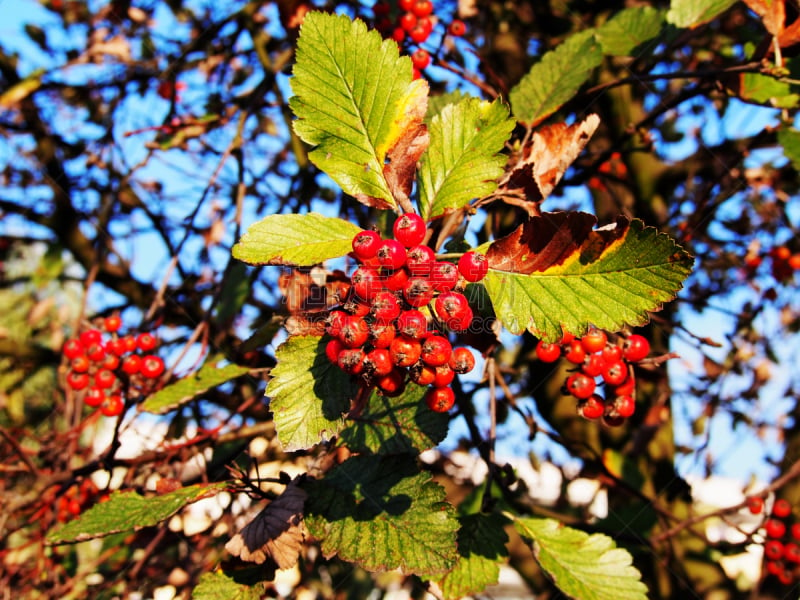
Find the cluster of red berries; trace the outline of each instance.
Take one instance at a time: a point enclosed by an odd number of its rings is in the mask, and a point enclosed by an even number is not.
[[[66,384],[73,390],[82,393],[85,404],[94,408],[99,408],[103,415],[111,417],[120,415],[124,408],[124,394],[134,388],[145,392],[166,369],[163,360],[152,352],[158,344],[156,337],[148,332],[132,335],[121,336],[117,333],[121,326],[121,319],[116,314],[103,319],[102,330],[97,328],[85,329],[77,337],[67,340],[62,349],[63,356],[69,361],[69,369],[66,376]]]
[[[350,286],[340,307],[332,311],[327,319],[326,330],[331,338],[326,347],[327,358],[344,371],[359,378],[368,386],[374,386],[387,396],[401,395],[408,379],[421,386],[432,386],[424,397],[428,407],[437,412],[445,412],[453,406],[455,397],[450,385],[455,375],[467,373],[474,368],[475,358],[467,347],[453,347],[447,334],[467,331],[473,320],[473,312],[466,297],[459,291],[463,282],[477,282],[487,274],[488,264],[484,255],[468,251],[455,263],[437,259],[433,250],[422,243],[426,235],[426,224],[418,214],[406,213],[397,218],[393,227],[394,239],[383,239],[378,232],[367,230],[358,233],[352,240],[352,255],[360,265],[351,273]]]
[[[387,0],[378,0],[373,7],[376,20],[376,28],[384,37],[393,39],[400,45],[407,43],[419,45],[427,41],[433,30],[437,19],[433,16],[434,6],[431,0],[399,0],[395,9]],[[421,76],[421,71],[428,67],[431,61],[430,54],[424,48],[418,47],[411,55],[415,79]],[[463,21],[456,19],[449,24],[447,33],[458,38],[466,33],[466,26]]]
[[[77,516],[87,508],[96,502],[99,491],[91,479],[83,479],[80,484],[74,484],[67,489],[58,499],[56,503],[56,517],[59,522],[66,522]],[[53,504],[47,503],[48,510]]]
[[[770,266],[772,275],[778,282],[785,282],[791,278],[795,272],[800,270],[800,252],[792,252],[787,246],[777,246],[770,249],[766,256],[771,260]],[[748,251],[744,259],[745,266],[751,274],[763,263],[763,256],[758,245],[754,245]]]
[[[577,399],[579,413],[585,418],[593,420],[602,418],[605,423],[612,426],[620,425],[635,413],[635,377],[630,363],[636,363],[647,357],[650,351],[650,343],[642,335],[634,334],[624,337],[622,345],[611,341],[603,330],[593,328],[581,338],[576,338],[570,334],[565,335],[559,343],[538,342],[535,353],[540,361],[551,363],[562,357],[579,368],[565,380],[565,391]],[[605,398],[597,393],[598,385],[605,385]]]
[[[783,585],[791,585],[800,578],[800,523],[794,521],[791,504],[786,499],[777,499],[774,503],[769,518],[764,522],[763,526],[766,539],[764,543],[764,564],[767,575],[776,577]],[[762,514],[764,507],[764,500],[759,496],[752,496],[747,498],[747,505],[752,514]]]

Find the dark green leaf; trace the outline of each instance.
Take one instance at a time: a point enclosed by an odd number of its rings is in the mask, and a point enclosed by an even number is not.
[[[602,46],[604,54],[619,56],[627,56],[638,47],[656,37],[661,31],[664,24],[664,13],[649,6],[637,6],[622,10],[595,31],[595,36]]]

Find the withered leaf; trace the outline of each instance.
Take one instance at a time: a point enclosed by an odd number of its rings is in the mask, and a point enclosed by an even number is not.
[[[399,123],[399,128],[403,132],[396,142],[387,152],[388,161],[384,166],[383,170],[384,176],[393,196],[401,206],[408,201],[412,189],[417,162],[422,154],[427,149],[430,140],[427,128],[423,121],[427,110],[428,88],[426,84],[415,86],[413,93],[408,97],[405,111]]]
[[[525,274],[544,271],[561,264],[568,258],[579,252],[581,262],[589,263],[596,259],[609,244],[624,235],[629,222],[623,217],[619,217],[614,225],[594,230],[596,219],[592,214],[577,212],[555,212],[533,217],[507,236],[496,241],[490,245],[486,254],[490,269],[501,271]]]
[[[765,27],[770,34],[774,36],[779,36],[784,32],[785,18],[785,0],[744,0],[746,5],[758,15],[760,16]]]
[[[289,483],[281,495],[272,502],[235,536],[228,541],[225,547],[227,551],[245,561],[262,564],[268,560],[274,562],[278,569],[287,569],[295,565],[307,534],[303,519],[304,505],[308,494],[293,481]]]

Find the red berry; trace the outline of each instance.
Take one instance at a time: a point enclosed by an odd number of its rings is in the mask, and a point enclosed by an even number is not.
[[[585,361],[586,353],[580,341],[574,338],[567,346],[565,357],[568,361],[574,364],[579,365]]]
[[[116,383],[117,379],[113,372],[106,369],[101,369],[95,373],[94,377],[94,381],[96,386],[102,389],[108,389],[112,387]]]
[[[394,369],[388,374],[376,379],[375,384],[381,391],[385,395],[391,397],[399,396],[405,390],[405,372],[398,369]]]
[[[627,338],[623,347],[623,355],[625,359],[631,362],[637,362],[645,358],[650,353],[650,345],[647,339],[640,335],[636,334],[633,334]]]
[[[755,515],[763,513],[764,504],[764,500],[760,497],[753,496],[747,498],[747,506],[750,513]]]
[[[435,412],[443,413],[448,411],[455,404],[455,395],[452,389],[448,387],[434,387],[429,389],[425,396],[425,402],[429,409]]]
[[[86,373],[89,369],[91,363],[89,359],[86,355],[81,355],[74,358],[71,362],[71,368],[73,372],[80,373]]]
[[[768,519],[764,525],[766,535],[770,538],[782,538],[786,531],[786,526],[784,522],[778,519]]]
[[[410,30],[407,31],[412,41],[418,44],[424,43],[430,35],[433,29],[433,23],[428,17],[418,18],[416,25]]]
[[[136,339],[136,344],[139,350],[143,352],[147,352],[153,350],[157,344],[157,340],[154,335],[150,333],[145,332],[138,335]]]
[[[430,278],[433,286],[436,291],[443,292],[452,290],[457,285],[459,274],[457,266],[452,263],[443,261],[439,261],[434,263],[431,270]]]
[[[426,224],[422,217],[414,213],[404,213],[394,222],[393,229],[394,238],[406,248],[410,248],[421,244],[426,234]],[[427,52],[420,49],[412,56],[415,66],[418,66],[414,57],[421,51],[427,56]],[[421,69],[422,67],[416,67]]]
[[[414,339],[403,336],[397,336],[392,342],[389,348],[392,362],[397,366],[402,367],[409,367],[415,364],[420,358],[422,348],[419,340]]]
[[[606,347],[607,339],[606,333],[599,329],[592,329],[584,335],[581,340],[583,347],[587,353],[593,353],[602,351]]]
[[[100,408],[101,413],[105,416],[112,417],[120,415],[124,408],[124,403],[121,396],[117,394],[108,396],[103,403]]]
[[[374,348],[389,348],[391,343],[396,336],[395,325],[388,323],[375,323],[370,326],[370,331],[369,338],[370,342]]]
[[[71,338],[65,342],[62,351],[63,355],[68,359],[71,360],[83,354],[84,350],[84,347],[80,340],[76,338]]]
[[[607,344],[602,351],[602,355],[608,364],[622,359],[622,347],[612,344]]]
[[[428,332],[428,321],[426,315],[420,311],[415,309],[412,309],[401,312],[397,320],[397,329],[399,333],[409,338],[420,339],[424,338]]]
[[[419,18],[426,17],[433,13],[433,3],[429,0],[416,0],[413,5],[411,9],[414,14]]]
[[[554,362],[560,358],[561,354],[561,346],[558,344],[547,343],[541,340],[537,343],[536,350],[537,358],[543,362],[548,363]]]
[[[428,279],[420,277],[411,277],[408,281],[403,291],[403,295],[407,303],[413,307],[419,307],[426,306],[433,299],[434,291],[433,285]]]
[[[777,499],[774,504],[772,510],[772,514],[777,517],[781,518],[785,518],[789,516],[792,511],[791,504],[787,500],[783,499]]]
[[[391,38],[392,39],[399,44],[403,42],[405,38],[406,32],[404,28],[400,26],[393,28]]]
[[[158,356],[153,355],[149,355],[142,358],[142,361],[140,371],[143,376],[150,379],[154,379],[160,376],[164,372],[165,368],[163,360]]]
[[[381,291],[375,297],[371,306],[371,313],[378,322],[385,323],[389,323],[395,320],[399,315],[401,311],[401,304],[399,299],[390,291]]]
[[[778,540],[773,539],[767,541],[764,545],[764,555],[767,559],[772,560],[778,560],[783,557],[784,551],[784,545]]]
[[[395,292],[402,292],[409,279],[409,272],[404,268],[393,270],[382,275],[380,280],[385,289]]]
[[[97,386],[94,386],[89,388],[84,398],[85,404],[93,408],[99,407],[106,398],[104,390]]]
[[[585,374],[593,378],[601,375],[606,370],[606,362],[600,354],[589,354],[581,367],[581,371]]]
[[[86,355],[90,361],[95,362],[100,362],[105,358],[106,350],[101,344],[97,343],[89,346],[86,351]]]
[[[411,248],[407,251],[407,255],[406,266],[409,272],[413,276],[428,276],[435,262],[435,253],[430,247],[422,245],[418,245]]]
[[[566,379],[566,389],[574,396],[579,399],[587,399],[594,393],[596,386],[594,379],[582,373],[574,373]]]
[[[332,310],[329,314],[325,321],[325,329],[328,334],[333,337],[338,337],[340,334],[342,325],[349,315],[345,312],[340,310]]]
[[[800,523],[793,523],[791,526],[790,530],[791,536],[794,540],[800,541]]]
[[[421,386],[426,386],[432,384],[436,378],[436,368],[421,364],[415,364],[410,370],[410,379],[415,383]]]
[[[455,372],[447,365],[443,365],[435,367],[435,377],[433,383],[434,387],[442,388],[450,385],[455,376]]]
[[[409,32],[415,28],[417,24],[417,18],[412,12],[406,12],[399,17],[398,23],[400,27],[405,32]]]
[[[467,330],[472,322],[473,314],[467,299],[464,295],[457,292],[444,292],[437,297],[434,304],[435,311],[437,315],[449,330],[459,332]]]
[[[488,261],[485,255],[470,250],[461,256],[458,263],[458,271],[465,280],[469,282],[477,282],[483,279],[488,272]]]
[[[390,374],[394,367],[389,350],[385,349],[375,349],[366,354],[363,364],[366,373],[376,376],[382,376]]]
[[[390,239],[382,242],[376,255],[381,267],[392,270],[399,269],[405,265],[406,255],[406,250],[402,243],[396,240]]]
[[[800,546],[794,542],[790,542],[784,545],[784,559],[789,562],[797,564],[800,564]]]
[[[635,379],[633,376],[626,378],[621,385],[612,386],[611,390],[614,396],[627,395],[633,395],[635,391]]]
[[[415,69],[422,71],[430,65],[431,60],[430,55],[424,48],[419,48],[411,55],[412,63]]]
[[[406,11],[411,11],[416,1],[417,0],[399,0],[398,5],[401,10]]]
[[[363,346],[367,341],[369,334],[369,328],[365,320],[361,317],[349,315],[343,321],[339,335],[339,339],[346,348],[357,348]]]
[[[625,362],[617,360],[606,364],[604,369],[601,374],[605,383],[614,386],[618,386],[624,383],[628,377],[628,368]]]
[[[636,406],[634,398],[631,395],[617,396],[614,402],[614,409],[617,415],[621,417],[628,418],[634,414]]]
[[[463,36],[466,32],[466,26],[464,22],[458,19],[454,19],[450,24],[448,28],[448,31],[452,36],[459,37]]]
[[[123,359],[121,368],[126,374],[130,375],[134,375],[140,372],[142,360],[138,355],[131,355]]]
[[[443,365],[448,363],[452,352],[452,346],[447,338],[437,335],[431,335],[425,341],[422,346],[422,350],[419,358],[426,364],[434,367]]]
[[[339,354],[337,361],[338,367],[347,373],[355,375],[360,374],[363,370],[363,363],[365,354],[361,348],[344,348]]]
[[[382,285],[378,271],[370,267],[362,266],[353,272],[351,277],[352,289],[355,295],[360,299],[366,302],[371,302],[375,297],[377,293],[381,291]]]
[[[97,344],[101,343],[102,339],[102,334],[99,330],[95,329],[90,329],[85,331],[80,334],[79,338],[82,344],[86,347],[90,346],[93,344]]]
[[[116,370],[120,364],[120,358],[116,354],[112,353],[110,354],[106,354],[101,364],[102,368],[112,371]]]
[[[352,247],[355,257],[362,262],[376,256],[379,247],[382,241],[380,234],[375,231],[369,230],[365,230],[355,235],[352,241]]]
[[[135,336],[126,336],[121,339],[122,345],[124,349],[122,353],[129,352],[134,352],[137,348],[137,342]]]
[[[338,360],[339,353],[344,349],[344,347],[339,339],[333,338],[326,343],[325,349],[325,353],[330,363],[337,364]]]
[[[579,405],[579,412],[585,419],[594,420],[603,416],[605,409],[603,398],[596,394],[593,394],[587,398],[584,402]]]
[[[77,391],[87,388],[90,382],[90,376],[84,372],[78,372],[73,370],[68,373],[66,377],[67,385],[72,389]]]
[[[104,327],[106,331],[112,333],[118,331],[120,328],[122,323],[121,318],[117,315],[112,315],[105,318],[104,321]]]
[[[466,347],[453,348],[448,364],[449,366],[455,373],[463,374],[471,372],[475,365],[475,359],[473,353]]]

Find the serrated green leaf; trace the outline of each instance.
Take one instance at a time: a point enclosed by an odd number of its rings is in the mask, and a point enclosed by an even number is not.
[[[400,56],[397,44],[391,40],[385,40],[359,20],[352,21],[346,16],[312,12],[307,15],[301,28],[291,86],[294,95],[290,100],[290,107],[297,117],[293,127],[302,140],[316,147],[309,155],[310,160],[341,186],[343,190],[369,205],[381,208],[393,208],[397,205],[383,173],[384,163],[388,152],[403,134],[403,118],[409,103],[418,102],[421,87],[428,88],[424,80],[413,81],[411,61],[407,56]]]
[[[555,49],[546,53],[511,91],[509,95],[514,115],[519,120],[534,126],[549,116],[574,96],[579,89],[588,79],[594,69],[602,62],[603,56],[602,48],[592,34],[586,33],[573,35]]]
[[[233,579],[224,573],[220,572],[206,573],[201,576],[198,584],[192,592],[192,600],[261,600],[263,591],[263,585],[257,585],[251,586],[238,583]]]
[[[489,102],[469,97],[457,103],[445,106],[440,113],[432,118],[429,125],[430,145],[420,161],[418,176],[420,195],[420,212],[426,220],[466,206],[474,199],[491,193],[497,186],[496,180],[502,174],[507,158],[499,154],[514,126],[514,120],[509,117],[507,107],[499,101]]]
[[[175,409],[206,391],[249,372],[251,368],[230,364],[220,367],[219,362],[225,358],[219,355],[208,359],[204,365],[196,372],[187,376],[172,384],[165,387],[148,397],[141,405],[142,411],[159,414],[164,414]]]
[[[272,378],[268,383],[266,391],[279,439],[285,450],[295,450],[309,448],[330,438],[341,430],[344,425],[343,415],[349,410],[351,400],[356,392],[356,384],[349,376],[328,360],[325,354],[326,338],[311,336],[292,336],[276,350],[277,365],[272,370]]]
[[[624,9],[596,30],[595,35],[602,47],[605,54],[616,56],[627,56],[636,48],[658,36],[664,24],[664,13],[649,6],[638,6]]]
[[[458,523],[452,506],[446,502],[444,489],[432,481],[429,474],[421,471],[411,455],[360,455],[352,457],[326,474],[324,479],[307,481],[303,486],[308,492],[305,521],[310,533],[321,542],[322,551],[327,558],[338,553],[341,559],[357,563],[369,571],[383,571],[399,568],[402,572],[423,575],[433,575],[450,570],[458,558],[456,539]]]
[[[537,562],[564,594],[577,600],[647,600],[647,588],[641,580],[641,575],[632,564],[632,557],[628,551],[617,547],[612,539],[602,534],[590,534],[565,526],[554,519],[520,518],[514,521],[515,528],[523,537],[532,540],[532,549]]]
[[[224,482],[214,484],[194,485],[155,496],[143,496],[134,491],[117,491],[112,493],[107,501],[95,505],[74,520],[67,523],[61,527],[48,533],[46,540],[47,544],[56,544],[81,541],[124,531],[135,530],[155,525],[169,518],[186,505],[215,494],[227,488],[228,484]]]
[[[581,336],[591,324],[610,331],[617,331],[626,325],[637,326],[647,322],[649,311],[658,310],[662,304],[674,298],[691,270],[693,259],[668,236],[636,220],[628,223],[621,219],[613,229],[591,230],[593,216],[582,213],[549,213],[531,220],[507,237],[492,244],[487,251],[491,267],[483,282],[498,318],[510,332],[519,333],[527,329],[536,336],[549,342],[556,342],[566,331]]]
[[[509,522],[501,515],[493,513],[490,514],[474,514],[461,517],[457,542],[460,559],[454,568],[437,582],[446,599],[456,599],[482,592],[486,587],[498,583],[500,565],[509,556],[506,546],[508,538],[503,527]]]
[[[800,101],[800,95],[792,92],[793,87],[788,83],[760,73],[741,73],[739,79],[739,87],[736,94],[745,101],[777,108],[792,108],[797,106]]]
[[[784,155],[789,159],[796,170],[800,170],[800,130],[786,127],[781,127],[777,133],[778,142],[782,146]]]
[[[737,0],[672,0],[670,4],[670,8],[666,16],[667,22],[681,28],[693,28],[710,21],[733,5]]]
[[[438,114],[449,104],[456,104],[467,98],[473,97],[459,89],[457,89],[450,92],[434,96],[429,97],[426,116],[426,121],[429,122],[434,116]]]
[[[365,451],[382,454],[399,453],[417,453],[434,447],[447,436],[449,419],[447,414],[438,413],[431,410],[424,404],[423,397],[427,389],[409,382],[404,393],[397,397],[389,397],[373,392],[359,415],[349,420],[347,425],[340,433],[341,442],[355,453]]]
[[[336,217],[327,217],[314,212],[305,214],[271,215],[250,226],[239,242],[232,248],[233,257],[249,264],[261,265],[312,266],[332,258],[344,256],[352,250],[352,238],[362,229],[352,223]]]

